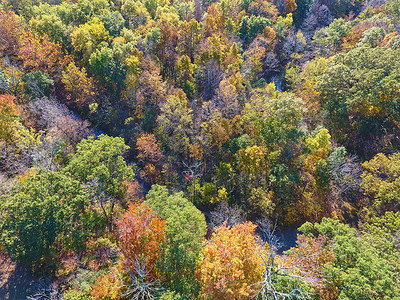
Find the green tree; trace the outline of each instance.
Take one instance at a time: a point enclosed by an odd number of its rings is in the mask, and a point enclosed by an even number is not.
[[[125,26],[126,21],[120,13],[121,12],[115,11],[110,12],[112,11],[106,10],[99,18],[103,23],[106,29],[110,34],[110,35],[115,37],[119,36],[121,31]]]
[[[122,5],[121,8],[121,12],[124,14],[134,27],[136,27],[140,25],[145,25],[151,18],[151,17],[148,11],[145,6],[141,1],[131,0],[125,0]]]
[[[90,56],[97,48],[100,43],[108,42],[110,38],[109,32],[106,29],[103,22],[97,17],[94,17],[90,22],[83,24],[76,28],[74,30],[71,34],[72,45],[77,53],[81,54],[85,61],[88,61]]]
[[[390,16],[395,20],[398,21],[400,17],[400,1],[398,0],[388,2],[385,6],[385,9]]]
[[[381,27],[373,26],[375,27],[370,28],[363,32],[363,36],[359,44],[358,42],[357,46],[376,47],[380,44],[386,35],[386,30]]]
[[[15,260],[22,263],[35,270],[39,270],[40,266],[55,263],[55,259],[58,249],[78,248],[82,246],[83,238],[88,234],[83,226],[83,219],[88,198],[84,191],[80,182],[65,174],[57,172],[42,172],[34,176],[27,178],[25,182],[19,183],[10,194],[3,197],[0,207],[1,214],[0,223],[1,239],[7,250]]]
[[[188,298],[194,296],[198,291],[199,287],[195,277],[195,271],[196,267],[202,247],[203,238],[206,234],[207,228],[204,215],[191,203],[183,197],[183,193],[169,194],[168,189],[154,184],[146,197],[146,201],[161,219],[167,220],[165,229],[167,241],[163,248],[163,253],[160,260],[160,269],[164,272],[167,285],[173,290]]]
[[[263,199],[260,203],[264,203],[263,207],[271,207],[271,201],[278,203],[277,208],[284,209],[295,209],[295,213],[299,212],[292,202],[299,198],[298,190],[299,174],[299,167],[296,162],[296,158],[300,155],[299,150],[302,140],[303,132],[299,129],[305,109],[302,100],[290,93],[280,93],[272,92],[272,95],[255,94],[250,101],[246,103],[242,115],[241,121],[249,136],[253,137],[253,143],[259,144],[236,152],[237,159],[246,154],[243,158],[238,160],[242,172],[240,184],[246,198],[250,196],[249,203],[257,203],[256,198]],[[264,193],[260,189],[251,191],[251,188],[260,188],[264,189]],[[247,170],[243,168],[246,164],[251,168]],[[258,213],[263,210],[253,210],[253,213]],[[285,211],[286,218],[291,216]]]
[[[110,8],[110,1],[108,0],[79,0],[76,4],[74,13],[80,24],[94,19],[105,11],[109,10]]]
[[[240,23],[238,33],[239,31],[239,35],[244,42],[244,46],[248,46],[258,34],[262,33],[265,27],[268,26],[272,25],[272,22],[268,19],[264,17],[260,16],[251,15],[251,17],[246,16],[242,18]]]
[[[24,75],[23,78],[26,84],[25,86],[26,94],[30,96],[32,98],[49,97],[51,93],[54,82],[47,73],[46,73],[39,71],[34,71],[36,72],[31,72]]]
[[[386,49],[378,47],[372,48],[361,47],[352,50],[347,53],[340,53],[330,60],[326,69],[317,79],[317,89],[320,93],[320,101],[322,106],[328,113],[328,127],[334,138],[345,145],[350,151],[355,149],[364,155],[370,155],[380,151],[383,143],[383,136],[389,140],[384,143],[390,142],[397,144],[397,135],[399,127],[397,121],[400,116],[400,108],[399,81],[400,71],[399,50]],[[376,145],[373,149],[365,147],[368,142]]]
[[[93,198],[98,202],[102,209],[110,230],[112,230],[114,208],[118,199],[122,199],[124,195],[126,186],[122,183],[126,180],[132,179],[134,174],[132,168],[128,166],[122,155],[131,147],[126,145],[123,139],[119,137],[110,137],[106,135],[100,135],[97,140],[92,136],[82,140],[77,146],[76,154],[71,159],[64,171],[71,174],[76,178],[89,187],[93,194]]]
[[[195,94],[196,90],[196,85],[194,77],[193,77],[196,66],[195,64],[192,64],[189,57],[185,55],[183,55],[177,60],[176,65],[177,77],[176,82],[177,86],[183,89],[186,94],[188,98],[193,98]]]
[[[33,31],[38,34],[43,35],[48,35],[55,42],[61,43],[65,47],[67,44],[68,36],[68,32],[66,27],[62,21],[61,18],[56,15],[51,14],[49,15],[40,15],[30,20],[29,24]]]
[[[126,75],[127,70],[125,65],[121,64],[115,57],[113,52],[110,48],[106,47],[100,47],[93,52],[90,56],[89,60],[89,64],[94,74],[99,77],[112,88],[112,92],[118,95],[123,85]]]
[[[398,299],[400,292],[400,287],[397,279],[398,273],[382,256],[382,254],[370,241],[359,234],[356,229],[332,219],[324,218],[321,223],[312,224],[307,222],[298,230],[311,237],[316,237],[320,235],[325,235],[332,241],[332,245],[335,256],[335,260],[324,265],[324,272],[329,279],[328,285],[332,290],[336,290],[338,299]]]
[[[396,153],[388,156],[382,153],[378,153],[373,159],[362,164],[365,170],[362,176],[362,181],[361,186],[364,190],[365,194],[373,198],[373,204],[375,208],[381,207],[385,204],[395,203],[399,203],[400,195],[400,172],[399,168],[400,162],[400,153]]]
[[[113,59],[113,54],[111,49],[107,47],[102,47],[98,49],[97,49],[90,55],[89,62],[91,69],[95,75],[100,76],[106,76],[105,72],[108,65]]]
[[[400,270],[400,253],[398,250],[398,233],[400,229],[400,212],[387,211],[382,217],[373,217],[366,223],[362,225],[364,239],[376,248],[379,252],[382,258],[386,260],[388,264],[393,268],[393,271],[399,274]]]
[[[342,40],[342,38],[346,36],[352,28],[353,22],[346,22],[343,18],[338,18],[333,21],[330,25],[317,31],[314,35],[313,42],[318,48],[319,51],[324,54],[331,55],[335,53],[338,49]]]
[[[294,25],[296,25],[296,27],[300,27],[307,16],[309,10],[313,2],[312,0],[296,0],[297,8],[293,13]]]

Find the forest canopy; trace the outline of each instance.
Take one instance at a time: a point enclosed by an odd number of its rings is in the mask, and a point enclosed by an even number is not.
[[[94,299],[400,299],[400,153],[400,1],[341,0],[3,0],[0,5],[0,258],[0,299],[67,300]]]

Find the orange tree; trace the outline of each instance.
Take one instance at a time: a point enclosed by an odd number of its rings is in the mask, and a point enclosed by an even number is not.
[[[7,55],[11,55],[15,54],[19,44],[19,39],[21,34],[21,30],[23,26],[21,21],[19,17],[14,13],[10,11],[4,11],[0,9],[0,56]]]
[[[70,58],[64,55],[61,45],[52,42],[48,36],[38,36],[30,32],[24,32],[20,39],[19,56],[23,61],[23,66],[26,71],[40,71],[45,72],[55,77],[61,76],[61,71],[67,64]]]
[[[137,259],[146,264],[147,270],[153,278],[156,278],[158,272],[155,264],[161,253],[161,249],[160,245],[166,240],[165,227],[165,221],[158,218],[150,208],[148,204],[137,205],[131,204],[129,208],[117,223],[121,251],[127,260],[128,266],[133,269]]]
[[[124,299],[130,295],[134,295],[141,299],[145,299],[157,291],[159,272],[156,266],[156,262],[159,258],[162,250],[161,245],[166,241],[165,226],[165,221],[158,218],[150,208],[148,204],[137,205],[131,204],[128,209],[121,217],[117,223],[117,228],[120,248],[122,255],[120,256],[116,265],[110,268],[109,272],[98,279],[96,284],[92,287],[91,294],[94,299]]]

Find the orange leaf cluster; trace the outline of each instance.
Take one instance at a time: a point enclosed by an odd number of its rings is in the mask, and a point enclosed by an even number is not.
[[[60,76],[62,70],[67,64],[70,59],[69,57],[64,55],[60,44],[52,42],[48,36],[38,36],[30,32],[26,32],[22,34],[20,42],[19,55],[23,62],[23,66],[26,71],[42,71],[51,75]]]
[[[9,11],[5,12],[0,9],[0,55],[1,57],[5,55],[15,54],[18,48],[20,35],[21,35],[22,24],[20,18],[13,12]]]
[[[128,266],[133,270],[137,259],[145,263],[147,270],[152,278],[156,279],[158,276],[158,271],[156,266],[156,262],[159,258],[161,253],[161,244],[165,242],[166,237],[165,230],[165,221],[158,218],[147,204],[137,205],[131,204],[126,212],[117,223],[121,251],[127,260]]]
[[[121,299],[120,295],[120,288],[123,284],[123,279],[122,281],[123,274],[121,274],[119,270],[124,268],[122,260],[119,260],[116,266],[112,268],[109,273],[104,275],[97,279],[96,283],[92,287],[90,294],[94,300],[100,300],[105,299],[114,300]]]
[[[295,1],[296,0],[286,0],[285,3],[285,13],[288,14],[293,12],[297,9],[297,5]]]
[[[139,152],[137,158],[145,165],[140,173],[142,178],[151,183],[155,181],[160,174],[162,166],[162,162],[164,161],[164,157],[161,151],[160,146],[156,138],[153,134],[143,134],[137,141],[136,145]]]
[[[163,157],[159,144],[156,138],[153,134],[143,134],[137,141],[136,145],[139,153],[137,157],[139,160],[153,162],[151,163],[156,163],[160,161]]]

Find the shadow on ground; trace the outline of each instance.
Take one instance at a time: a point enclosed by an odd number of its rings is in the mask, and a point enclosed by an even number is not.
[[[0,254],[0,300],[24,300],[33,293],[38,281],[27,273],[26,269],[12,261],[9,257],[1,253]]]

